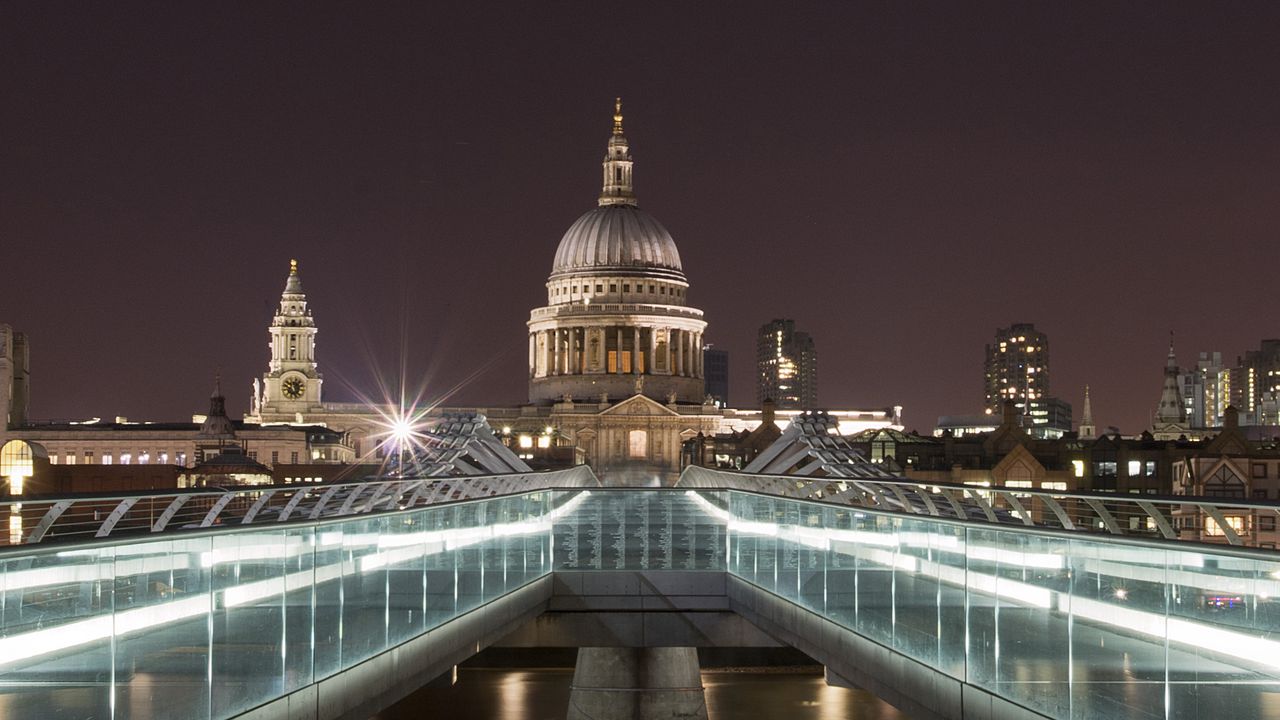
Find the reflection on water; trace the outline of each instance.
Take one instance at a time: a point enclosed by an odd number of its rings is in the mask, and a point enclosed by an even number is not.
[[[463,720],[563,720],[566,714],[573,671],[569,669],[488,669],[460,668],[458,683],[451,688],[424,688],[376,716],[371,720],[420,720],[427,717]],[[736,672],[706,671],[702,673],[710,720],[745,720],[749,718],[783,718],[787,720],[908,720],[906,716],[868,692],[828,686],[820,673]]]

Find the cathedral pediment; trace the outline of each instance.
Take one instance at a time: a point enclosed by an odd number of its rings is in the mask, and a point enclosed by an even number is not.
[[[679,413],[643,395],[635,395],[606,409],[599,414],[603,416],[616,415],[626,415],[630,416],[643,415],[654,415],[679,417]]]

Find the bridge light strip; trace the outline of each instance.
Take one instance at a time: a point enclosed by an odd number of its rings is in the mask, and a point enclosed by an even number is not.
[[[442,541],[427,547],[403,547],[396,551],[382,551],[362,557],[359,570],[340,562],[230,587],[224,590],[130,609],[0,638],[0,666],[144,630],[194,618],[212,612],[211,600],[221,599],[222,608],[237,607],[322,583],[451,549],[470,546],[493,538],[551,532],[554,522],[573,511],[591,494],[583,490],[566,502],[535,520],[498,524],[479,529],[469,528],[404,534],[421,539],[437,535]],[[40,574],[27,576],[24,581],[48,585],[99,581],[98,564],[20,571]],[[189,567],[188,555],[180,554],[120,561],[137,575]],[[367,540],[371,545],[399,535],[321,533],[321,545],[340,546],[346,540]],[[289,555],[287,548],[277,543],[252,554],[259,560]],[[231,561],[229,553],[219,556],[201,552],[201,562]],[[6,590],[18,589],[6,582]],[[117,571],[115,577],[128,576]]]
[[[868,545],[866,535],[880,535],[879,547],[898,544],[898,534],[833,529],[822,531],[829,537],[825,546],[849,545],[850,554],[884,566],[928,576],[969,590],[1048,610],[1058,607],[1057,613],[1069,614],[1076,619],[1095,622],[1180,645],[1280,669],[1280,642],[1239,630],[1229,630],[1166,614],[1160,614],[1055,591],[1043,587],[864,545]],[[1085,559],[1082,565],[1085,571],[1136,580],[1148,580],[1240,594],[1256,594],[1259,598],[1276,597],[1280,588],[1275,581],[1250,577],[1206,575],[1192,571],[1127,565],[1114,561]],[[812,547],[821,547],[813,529],[775,523],[729,520],[730,528],[744,533],[781,539]],[[980,557],[1004,564],[1014,564],[1019,557],[1030,567],[1053,570],[1065,568],[1065,557],[1049,553],[1022,553],[972,544],[964,550],[972,557]],[[1203,556],[1192,552],[1178,552],[1185,557],[1168,558],[1168,563],[1203,568]],[[1132,547],[1105,554],[1132,558]],[[1152,551],[1153,556],[1164,557],[1176,551]],[[1269,577],[1280,579],[1280,570],[1269,573]]]

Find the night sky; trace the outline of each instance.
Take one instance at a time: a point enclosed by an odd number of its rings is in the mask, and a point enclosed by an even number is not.
[[[664,222],[680,248],[693,304],[707,312],[709,341],[731,352],[731,402],[751,406],[755,329],[773,317],[790,317],[817,340],[821,404],[833,408],[905,405],[906,426],[928,432],[939,415],[980,411],[984,346],[999,326],[1031,321],[1051,336],[1051,392],[1078,406],[1089,382],[1098,426],[1140,431],[1157,403],[1170,329],[1185,366],[1198,350],[1221,350],[1230,359],[1280,332],[1280,91],[1280,11],[1274,3],[1205,3],[1193,13],[1165,3],[815,4],[785,11],[789,4],[627,3],[481,5],[262,3],[68,3],[31,1],[0,4],[0,319],[30,334],[34,418],[182,419],[203,409],[219,366],[233,416],[246,411],[251,380],[267,367],[267,326],[294,256],[319,325],[318,348],[327,399],[352,399],[404,374],[454,404],[519,404],[526,396],[527,313],[542,302],[555,246],[574,218],[595,205],[614,95],[622,95],[640,205]]]

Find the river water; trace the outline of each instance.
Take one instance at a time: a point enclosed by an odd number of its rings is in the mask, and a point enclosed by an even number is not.
[[[702,676],[710,720],[737,720],[779,718],[783,720],[908,720],[907,716],[866,691],[827,686],[820,671],[747,671],[703,671]],[[452,720],[565,720],[573,669],[514,669],[460,668],[457,684],[450,688],[423,688],[370,720],[424,720],[428,718],[448,718]]]

